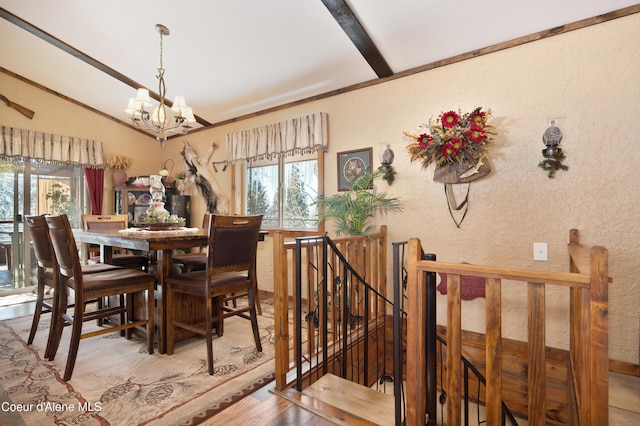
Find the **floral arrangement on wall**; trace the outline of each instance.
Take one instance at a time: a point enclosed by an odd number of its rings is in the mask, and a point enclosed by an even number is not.
[[[466,113],[451,111],[441,113],[437,119],[431,118],[428,123],[421,125],[425,132],[418,134],[405,133],[403,134],[413,141],[407,148],[412,161],[421,161],[423,169],[432,164],[440,166],[448,162],[459,163],[476,164],[481,159],[487,156],[488,147],[492,144],[494,129],[488,122],[492,114],[491,108],[483,111],[482,107],[477,107],[470,113]]]

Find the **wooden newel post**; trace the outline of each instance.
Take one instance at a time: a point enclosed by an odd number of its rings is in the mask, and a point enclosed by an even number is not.
[[[407,388],[406,426],[423,426],[425,422],[426,404],[426,368],[426,355],[425,351],[426,345],[425,331],[424,327],[427,321],[426,298],[426,273],[417,273],[417,264],[421,259],[422,250],[419,239],[409,239],[407,266],[408,275],[407,280]]]

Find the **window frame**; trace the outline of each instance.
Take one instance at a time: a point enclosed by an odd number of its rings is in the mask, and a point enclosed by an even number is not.
[[[246,206],[245,193],[248,164],[243,162],[241,165],[232,165],[232,192],[233,196],[232,203],[235,207],[235,211],[244,213]],[[280,231],[293,234],[308,233],[316,234],[319,233],[324,233],[324,220],[319,222],[317,227],[312,229],[300,228],[290,228],[282,226],[282,215],[280,214],[278,219],[279,223],[277,226],[264,226],[261,228],[271,231]],[[324,151],[316,151],[316,157],[318,172],[318,189],[317,196],[320,197],[324,196]],[[285,158],[281,158],[277,160],[278,167],[279,179],[278,192],[279,212],[282,212],[284,200],[284,194],[283,192],[285,188],[281,181],[280,177],[284,175],[284,170]],[[299,161],[305,161],[301,156]],[[285,159],[291,159],[290,156]]]

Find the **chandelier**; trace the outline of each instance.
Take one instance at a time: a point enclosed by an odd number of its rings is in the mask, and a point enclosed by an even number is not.
[[[157,76],[159,89],[160,104],[154,107],[151,113],[149,111],[153,106],[153,102],[150,97],[148,89],[139,88],[135,98],[130,98],[125,112],[130,115],[129,119],[134,127],[145,130],[152,131],[162,147],[167,138],[167,134],[172,133],[186,134],[192,128],[190,124],[195,123],[195,118],[193,114],[192,108],[187,106],[184,96],[177,95],[170,109],[177,114],[173,118],[173,122],[167,118],[167,106],[165,103],[165,97],[166,91],[164,79],[163,56],[163,37],[170,34],[169,28],[161,24],[156,24],[155,28],[160,35],[160,65]]]

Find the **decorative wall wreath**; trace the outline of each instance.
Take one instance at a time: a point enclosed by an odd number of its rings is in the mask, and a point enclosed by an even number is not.
[[[434,181],[444,184],[450,214],[458,229],[464,219],[468,210],[468,201],[470,182],[477,180],[489,174],[491,170],[488,160],[488,147],[493,143],[494,128],[488,122],[492,114],[490,108],[483,112],[482,107],[477,107],[470,113],[449,111],[440,114],[436,121],[432,117],[428,123],[421,125],[426,131],[419,134],[403,133],[414,142],[406,147],[412,161],[420,161],[423,169],[435,164]],[[453,189],[453,184],[467,184],[466,193],[462,202],[457,202]],[[454,216],[454,211],[459,211],[462,215],[458,220]]]

